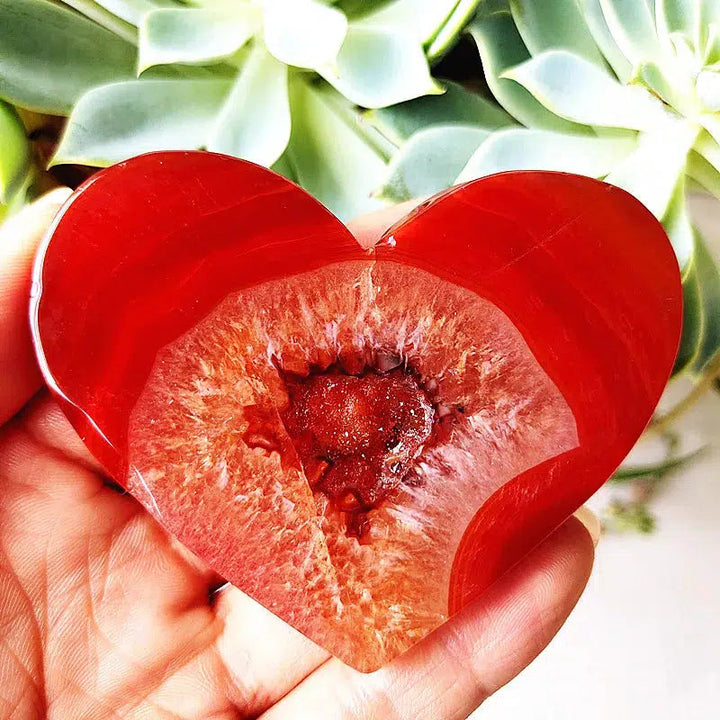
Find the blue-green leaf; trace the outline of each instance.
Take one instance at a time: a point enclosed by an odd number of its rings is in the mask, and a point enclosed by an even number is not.
[[[14,109],[0,100],[0,203],[7,204],[21,188],[29,170],[30,162],[30,150],[24,126]]]
[[[328,87],[313,86],[300,76],[292,76],[290,84],[291,105],[293,117],[291,137],[284,159],[290,166],[299,183],[343,220],[347,220],[383,207],[384,203],[371,196],[372,191],[382,183],[386,170],[385,161],[372,142],[362,134],[362,127],[351,123],[346,116],[353,109],[344,107],[344,99]]]
[[[462,169],[478,147],[490,135],[489,131],[466,125],[453,124],[433,126],[419,131],[406,142],[392,160],[388,169],[388,174],[383,184],[376,192],[375,196],[394,202],[399,202],[432,195],[452,185]]]
[[[451,48],[462,31],[471,20],[482,0],[458,0],[458,1],[453,11],[435,35],[427,48],[426,52],[428,59],[434,62],[440,58]]]
[[[694,150],[689,153],[686,171],[688,176],[701,186],[702,189],[720,199],[720,172],[699,152]]]
[[[551,50],[545,52],[506,72],[505,76],[516,81],[526,88],[535,98],[556,115],[578,123],[595,126],[637,129],[641,130],[655,125],[665,117],[662,104],[643,88],[623,85],[605,71],[581,57],[568,52]]]
[[[67,114],[77,99],[87,90],[100,84],[135,76],[135,48],[129,43],[75,12],[44,0],[0,0],[0,25],[2,29],[2,50],[0,54],[0,97],[16,105],[38,111],[59,114]]]
[[[663,54],[660,46],[655,24],[653,4],[653,0],[599,0],[609,29],[616,43],[628,60],[635,66],[643,62],[652,61],[661,62]]]
[[[188,9],[160,9],[149,12],[142,18],[139,28],[139,71],[158,65],[178,63],[205,63],[231,56],[250,39],[260,26],[261,18],[256,7],[248,4],[235,7],[222,6],[218,8]]]
[[[237,80],[220,113],[207,145],[208,150],[229,154],[268,166],[272,165],[282,155],[290,138],[291,122],[287,81],[287,67],[274,58],[261,44],[257,44],[252,50],[241,70]]]
[[[340,10],[328,6],[317,0],[264,0],[263,7],[264,38],[268,51],[285,64],[304,68],[317,69],[333,64],[345,39],[347,30],[347,19]]]
[[[544,0],[540,3],[535,0],[510,0],[512,14],[521,36],[528,49],[534,55],[549,49],[563,49],[574,53],[605,69],[605,62],[593,38],[582,14],[574,0]]]
[[[635,133],[622,137],[606,138],[573,135],[523,128],[498,130],[478,148],[458,177],[456,182],[463,182],[495,173],[512,170],[551,170],[569,172],[601,178],[631,153],[636,144]]]
[[[702,46],[701,29],[701,0],[655,0],[655,19],[659,37],[664,41],[667,47],[671,46],[670,37],[674,34],[683,34],[690,42],[695,50],[700,50]]]
[[[410,34],[390,29],[352,25],[349,29],[344,43],[339,53],[334,67],[319,68],[319,71],[327,81],[352,102],[366,108],[376,108],[388,106],[428,94],[439,94],[443,89],[433,80],[421,44]]]
[[[621,82],[626,82],[632,77],[633,66],[621,51],[607,25],[600,2],[602,0],[575,0],[581,10],[595,42]]]
[[[701,373],[705,368],[716,356],[720,349],[720,302],[720,273],[717,265],[699,234],[696,232],[696,243],[693,258],[700,291],[700,298],[703,314],[702,334],[696,355],[693,357],[691,369],[696,373]]]
[[[664,124],[651,132],[641,134],[637,149],[606,178],[607,182],[621,187],[637,197],[658,219],[662,219],[668,208],[679,179],[683,175],[688,154],[697,136],[697,128],[691,124],[681,120],[669,120]],[[680,263],[684,260],[680,251],[677,247]]]
[[[504,76],[508,70],[528,60],[530,56],[518,32],[510,13],[502,11],[486,14],[481,11],[468,28],[478,47],[487,83],[494,96],[503,108],[521,123],[528,126],[557,131],[578,132],[589,132],[589,130],[561,118],[549,111],[526,89],[514,81]]]
[[[458,3],[458,0],[394,0],[364,14],[362,21],[362,25],[386,27],[411,33],[422,44],[430,41],[449,17]]]
[[[459,124],[470,125],[489,130],[514,125],[513,119],[494,103],[475,93],[469,91],[458,84],[446,81],[442,83],[445,91],[442,95],[428,95],[405,102],[365,113],[365,119],[398,147],[412,135],[421,129],[435,125]]]
[[[75,163],[96,166],[106,166],[145,152],[162,150],[197,149],[205,147],[217,116],[232,85],[229,80],[135,80],[99,87],[84,95],[73,110],[52,164]]]

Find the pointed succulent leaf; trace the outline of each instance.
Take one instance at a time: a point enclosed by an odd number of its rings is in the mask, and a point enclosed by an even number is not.
[[[472,18],[481,2],[481,0],[458,0],[458,1],[453,11],[445,22],[438,31],[427,48],[427,56],[430,61],[435,62],[449,51],[454,44],[460,34]]]
[[[458,3],[458,0],[395,0],[363,14],[362,25],[388,27],[412,33],[421,44],[431,41],[448,18]]]
[[[514,125],[513,119],[494,103],[466,89],[457,83],[445,81],[443,87],[445,92],[441,95],[429,95],[384,108],[369,111],[364,115],[365,119],[393,143],[399,146],[412,135],[421,129],[435,125],[459,124],[470,125],[489,130]]]
[[[134,80],[103,86],[92,90],[82,97],[72,112],[52,164],[75,163],[96,166],[106,166],[142,153],[159,150],[196,149],[205,147],[210,130],[232,85],[228,80]]]
[[[22,107],[52,114],[66,114],[85,91],[99,84],[134,77],[135,47],[76,12],[44,0],[0,0],[0,26],[2,30],[2,51],[0,55],[0,97]]]
[[[720,145],[720,116],[716,113],[701,113],[698,118],[700,124],[714,140],[716,144]]]
[[[372,191],[381,184],[386,172],[386,164],[380,153],[362,133],[362,127],[349,122],[342,106],[343,99],[327,87],[313,86],[301,76],[292,76],[289,82],[293,122],[290,142],[284,156],[299,183],[344,221],[380,208],[385,204],[371,196]]]
[[[511,0],[510,4],[513,17],[524,42],[531,54],[535,55],[549,49],[566,49],[605,69],[605,62],[591,34],[587,24],[575,0],[545,0],[541,4],[535,0]]]
[[[690,42],[695,50],[700,50],[703,42],[700,29],[701,17],[701,0],[655,0],[655,18],[659,38],[669,46],[671,35],[678,33],[684,35]]]
[[[673,369],[672,374],[676,375],[686,370],[698,354],[702,338],[704,319],[700,287],[694,258],[691,258],[683,274],[683,312],[682,329],[678,352]],[[672,228],[665,224],[668,235],[672,238]],[[688,231],[692,234],[692,229],[688,222]]]
[[[119,18],[136,26],[138,25],[144,14],[157,8],[166,7],[177,7],[178,3],[176,3],[171,0],[92,0],[95,4],[99,5]]]
[[[594,41],[617,76],[623,82],[628,81],[632,75],[633,68],[632,64],[621,51],[608,27],[601,5],[601,0],[575,0],[584,17]]]
[[[716,112],[720,111],[720,72],[706,70],[699,73],[696,84],[698,98],[705,111],[712,112]]]
[[[139,25],[139,72],[143,71],[152,66],[177,63],[205,63],[231,56],[251,38],[260,26],[260,17],[255,6],[247,4],[235,7],[225,6],[200,9],[158,9],[144,15]]]
[[[491,91],[501,106],[521,123],[527,126],[557,131],[577,132],[590,131],[561,118],[549,111],[526,89],[503,75],[507,70],[528,60],[530,56],[516,28],[510,12],[502,11],[486,13],[481,10],[477,17],[467,28],[476,42],[482,62],[486,80]]]
[[[686,170],[687,175],[699,185],[702,190],[713,195],[720,199],[720,172],[701,154],[694,149],[689,153]]]
[[[720,63],[720,20],[711,23],[707,26],[707,30],[708,37],[705,45],[704,60],[705,64],[709,66],[713,66]],[[720,19],[720,12],[718,16]]]
[[[354,103],[366,108],[377,108],[395,104],[428,94],[442,94],[442,88],[433,80],[421,45],[411,34],[386,28],[352,25],[349,29],[344,43],[337,57],[335,66],[319,68],[320,74],[341,93]]]
[[[699,21],[700,43],[698,47],[699,53],[703,53],[707,48],[712,27],[720,21],[720,0],[697,0],[700,6],[699,15]]]
[[[552,50],[545,52],[506,72],[504,76],[514,80],[531,92],[536,99],[555,114],[568,120],[587,125],[637,129],[646,129],[661,121],[665,114],[659,101],[642,88],[623,85],[605,71],[573,53]]]
[[[634,66],[647,61],[661,61],[663,55],[657,33],[655,22],[653,6],[655,0],[600,0],[601,7],[608,27],[616,43],[623,53]]]
[[[347,30],[347,19],[341,11],[316,0],[264,0],[263,5],[264,39],[268,50],[279,60],[288,65],[313,69],[333,64],[345,39]]]
[[[700,235],[696,232],[693,258],[699,286],[703,318],[702,333],[697,352],[692,361],[691,370],[699,375],[705,368],[717,355],[720,350],[720,314],[717,309],[720,305],[720,273],[717,265]]]
[[[252,50],[244,64],[234,86],[221,110],[207,144],[208,150],[232,155],[268,166],[272,165],[284,151],[290,138],[291,124],[287,82],[287,67],[271,56],[259,42]]]
[[[378,197],[394,202],[399,202],[432,195],[452,185],[462,169],[478,147],[490,135],[489,131],[468,125],[452,124],[454,125],[438,125],[421,130],[411,137],[393,158],[388,168],[388,174],[382,185],[374,194]]]
[[[119,37],[134,45],[137,43],[137,27],[132,23],[122,19],[99,5],[93,0],[63,0],[63,4],[77,11],[89,19],[108,30]]]
[[[697,130],[693,125],[681,120],[672,119],[650,132],[641,134],[637,149],[630,155],[605,178],[607,182],[621,187],[637,197],[658,219],[662,219],[668,208],[679,179],[683,175],[688,154],[697,136]],[[683,248],[676,248],[680,262],[684,262]]]
[[[662,219],[663,224],[677,256],[679,265],[683,273],[683,277],[688,273],[695,246],[694,232],[687,207],[687,187],[686,178],[681,176],[678,180],[672,193],[664,215]]]
[[[14,108],[0,100],[0,203],[8,204],[23,185],[30,166],[30,150],[24,127]]]
[[[694,145],[694,149],[700,154],[720,173],[720,145],[706,130],[702,130],[699,134]]]
[[[457,178],[456,182],[464,182],[495,173],[512,170],[551,170],[576,173],[598,178],[605,176],[612,168],[631,153],[636,143],[635,133],[629,133],[625,136],[606,138],[570,135],[526,128],[517,128],[497,131],[479,147]]]
[[[695,91],[691,77],[679,78],[671,78],[664,70],[652,61],[638,65],[632,82],[646,87],[653,93],[659,97],[667,104],[677,109],[685,107],[693,107],[696,102],[695,97]]]

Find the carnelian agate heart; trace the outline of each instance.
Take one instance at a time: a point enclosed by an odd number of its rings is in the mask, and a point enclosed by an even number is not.
[[[376,247],[364,251],[341,223],[304,191],[266,169],[228,157],[190,152],[147,154],[99,173],[74,194],[56,221],[38,256],[32,307],[33,334],[44,375],[82,439],[115,479],[129,489],[166,528],[225,577],[302,632],[357,669],[372,670],[402,652],[479,594],[565,519],[607,479],[634,443],[651,416],[674,361],[681,323],[681,286],[675,257],[660,225],[636,200],[621,190],[584,177],[524,171],[493,176],[459,187],[424,204],[389,231]]]

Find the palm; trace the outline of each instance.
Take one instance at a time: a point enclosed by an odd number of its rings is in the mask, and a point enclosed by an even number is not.
[[[40,395],[0,430],[0,718],[191,718],[220,720],[226,718],[446,718],[465,717],[486,695],[518,672],[550,640],[581,592],[593,558],[588,536],[577,523],[568,523],[488,595],[390,666],[369,676],[353,672],[233,587],[214,595],[218,580],[209,569],[165,533],[137,502],[108,484],[52,399]],[[30,395],[37,377],[24,326],[28,262],[39,232],[56,210],[57,199],[26,215],[21,239],[9,237],[15,254],[0,272],[0,366],[9,370],[10,383],[0,376],[0,421],[11,414]]]

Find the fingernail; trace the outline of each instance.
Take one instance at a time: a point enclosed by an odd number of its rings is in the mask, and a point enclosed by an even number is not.
[[[65,187],[58,187],[39,197],[36,204],[47,205],[63,205],[72,193],[72,189]]]
[[[591,537],[594,547],[597,547],[601,534],[601,524],[599,519],[592,510],[590,510],[587,506],[583,506],[574,513],[574,515],[586,528]]]

